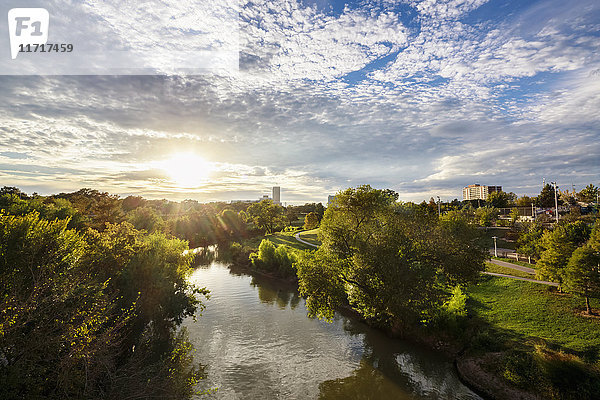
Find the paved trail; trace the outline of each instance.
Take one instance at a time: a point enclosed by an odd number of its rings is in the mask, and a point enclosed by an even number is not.
[[[312,243],[306,241],[300,238],[300,233],[296,233],[294,237],[295,237],[296,240],[303,244],[317,248],[318,248],[318,246]]]
[[[535,274],[535,270],[532,268],[526,267],[519,265],[499,260],[492,259],[488,262],[490,262],[499,266],[500,266],[517,270],[531,274]]]
[[[537,283],[546,285],[551,286],[558,286],[558,283],[545,281],[535,280],[537,279],[525,278],[517,277],[509,275],[496,273],[488,272],[481,272],[484,274],[499,277],[504,277],[512,279],[525,281]]]

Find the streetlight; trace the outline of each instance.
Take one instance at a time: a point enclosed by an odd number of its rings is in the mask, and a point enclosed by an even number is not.
[[[557,194],[557,189],[556,182],[551,182],[552,185],[554,185],[555,204],[555,213],[556,221],[558,224],[559,220],[558,211]]]
[[[441,200],[439,196],[436,196],[438,200],[438,217],[441,217]]]
[[[496,240],[499,238],[496,236],[491,237],[493,238],[494,242],[494,256],[497,257],[498,257],[497,254],[497,247]]]

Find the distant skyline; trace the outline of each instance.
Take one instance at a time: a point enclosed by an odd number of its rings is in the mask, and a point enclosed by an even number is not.
[[[462,199],[462,188],[470,184],[498,185],[519,195],[539,195],[543,180],[557,182],[561,189],[580,190],[589,183],[600,185],[600,3],[596,1],[419,0],[393,1],[260,0],[240,3],[240,70],[216,75],[186,76],[98,76],[0,77],[0,184],[42,194],[76,191],[84,186],[121,195],[200,201],[256,199],[280,185],[282,203],[324,202],[338,190],[363,184],[398,191],[401,200],[419,202],[439,195],[443,200]],[[117,20],[133,16],[133,7],[117,8],[118,0],[106,0],[115,7],[94,10],[94,18],[101,18],[106,10],[123,12]],[[177,1],[182,11],[198,0]],[[184,32],[190,17],[179,27]],[[153,10],[144,10],[151,21]]]

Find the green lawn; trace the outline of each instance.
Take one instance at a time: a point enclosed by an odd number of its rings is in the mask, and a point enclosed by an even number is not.
[[[244,240],[242,244],[249,247],[257,249],[263,239],[268,239],[276,245],[284,244],[290,247],[295,248],[301,250],[315,250],[312,246],[305,245],[297,241],[294,236],[295,232],[279,232],[269,235],[255,237]]]
[[[600,351],[600,319],[586,318],[577,314],[584,309],[584,300],[570,295],[559,294],[545,286],[534,283],[497,277],[483,276],[480,283],[469,288],[469,312],[473,315],[480,318],[491,325],[492,330],[505,339],[515,339],[523,342],[531,338],[541,338],[550,344],[556,345],[564,349],[579,352],[595,349]],[[600,305],[599,301],[592,299],[592,307],[598,309]]]
[[[529,278],[535,278],[535,275],[531,274],[521,271],[510,268],[497,265],[492,263],[486,262],[486,271],[496,273],[506,274],[518,277]]]
[[[321,245],[321,241],[318,238],[318,234],[319,228],[317,228],[312,230],[306,231],[300,233],[300,238],[310,243],[314,244],[318,246]]]

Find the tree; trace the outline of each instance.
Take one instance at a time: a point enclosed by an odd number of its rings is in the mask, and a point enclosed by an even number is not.
[[[315,229],[318,225],[319,221],[318,215],[314,212],[310,212],[310,213],[306,215],[304,223],[304,229],[309,230]]]
[[[521,207],[531,207],[531,205],[535,203],[536,199],[525,195],[521,197],[519,197],[516,201],[516,206]]]
[[[541,240],[543,233],[543,229],[542,225],[537,223],[529,225],[526,231],[520,235],[517,241],[517,253],[522,254],[528,257],[530,263],[532,258],[539,258],[543,249],[541,246]]]
[[[365,318],[376,324],[399,332],[415,323],[431,318],[457,284],[473,281],[483,267],[485,252],[478,244],[478,232],[458,213],[438,219],[417,208],[396,203],[397,194],[391,191],[377,190],[366,185],[341,191],[336,197],[336,207],[328,208],[321,223],[320,234],[322,245],[316,252],[305,252],[296,264],[300,290],[307,299],[307,306],[311,314],[326,318],[332,318],[335,307],[347,302]]]
[[[150,233],[164,229],[164,222],[162,218],[153,208],[147,207],[138,207],[129,212],[127,216],[127,220],[138,230],[144,230]]]
[[[583,202],[588,203],[596,202],[598,197],[597,198],[599,191],[600,193],[600,188],[596,187],[592,184],[589,184],[577,194],[577,196],[578,200]]]
[[[509,207],[513,205],[516,199],[516,195],[513,193],[508,193],[501,191],[497,192],[493,192],[489,194],[486,200],[486,204],[490,205],[491,207],[500,208],[505,208]]]
[[[475,216],[477,221],[481,226],[488,227],[492,226],[496,220],[498,216],[498,209],[488,206],[483,207],[475,209]]]
[[[554,230],[545,232],[541,239],[541,246],[543,249],[538,263],[537,274],[539,278],[548,280],[559,283],[561,287],[564,279],[565,269],[573,252],[587,241],[590,235],[590,228],[584,223],[579,221],[572,223],[565,223],[557,225]]]
[[[540,194],[536,199],[536,206],[546,208],[550,208],[555,207],[555,191],[553,186],[549,184],[546,184],[540,193]],[[558,199],[558,204],[560,205],[562,204],[562,200]]]
[[[565,271],[564,284],[566,290],[574,293],[585,298],[587,314],[592,314],[589,297],[600,298],[600,252],[595,251],[591,246],[587,245],[576,249],[570,258]]]
[[[263,230],[267,233],[272,233],[277,229],[285,226],[286,222],[283,212],[283,207],[275,204],[270,200],[263,200],[254,204],[253,204],[248,208],[246,213],[249,220],[254,223],[255,226]]]
[[[207,294],[207,290],[194,288],[188,281],[190,256],[182,253],[187,247],[183,241],[156,234],[148,236],[136,230],[128,223],[106,225],[102,232],[89,230],[84,234],[68,229],[68,220],[45,220],[36,212],[19,216],[0,214],[0,398],[120,398],[134,395],[143,398],[175,394],[191,397],[195,370],[191,363],[189,342],[176,333],[176,325],[202,305],[194,294]]]

